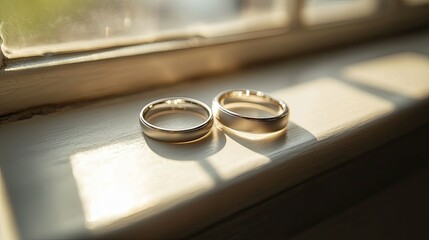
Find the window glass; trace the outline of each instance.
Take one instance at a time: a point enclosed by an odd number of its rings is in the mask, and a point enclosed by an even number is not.
[[[209,37],[227,35],[278,27],[284,27],[287,21],[287,0],[143,0],[30,0],[0,0],[0,6],[1,36],[3,40],[3,49],[9,57],[31,55],[49,52],[68,51],[132,44],[196,36]]]

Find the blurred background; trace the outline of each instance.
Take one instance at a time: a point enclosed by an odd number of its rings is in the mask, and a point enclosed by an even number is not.
[[[0,0],[0,35],[3,40],[3,50],[8,58],[36,55],[37,49],[43,46],[58,45],[51,49],[47,48],[46,52],[78,51],[84,47],[72,43],[85,42],[85,48],[92,49],[157,41],[185,38],[193,36],[208,37],[236,34],[272,29],[280,29],[287,30],[291,22],[295,21],[297,5],[302,5],[303,9],[298,16],[303,24],[310,26],[368,17],[375,14],[381,9],[387,6],[386,2],[398,2],[381,0],[305,0],[301,1],[279,0],[211,0],[207,1],[195,0],[126,0],[122,1],[108,0],[77,0],[73,1],[35,0],[31,1],[19,0]],[[428,0],[402,0],[405,5],[419,5],[428,3]]]

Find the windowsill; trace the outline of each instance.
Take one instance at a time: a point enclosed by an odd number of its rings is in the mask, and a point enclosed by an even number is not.
[[[139,227],[139,233],[148,238],[172,236],[179,237],[189,236],[221,219],[346,161],[429,122],[428,110],[429,88],[429,50],[427,43],[429,31],[403,37],[269,65],[226,76],[219,76],[196,82],[189,82],[155,91],[141,93],[106,101],[0,126],[0,167],[19,235],[24,238],[72,238],[110,232],[119,229]],[[217,92],[232,88],[248,88],[261,90],[282,98],[288,103],[291,113],[287,133],[257,140],[216,130],[207,138],[193,144],[177,145],[157,142],[142,136],[137,115],[142,106],[150,100],[172,95],[193,97],[209,104]]]

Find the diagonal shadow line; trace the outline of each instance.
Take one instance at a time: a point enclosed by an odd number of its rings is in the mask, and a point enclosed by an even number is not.
[[[342,74],[332,74],[335,78],[340,80],[344,83],[349,85],[355,88],[359,89],[376,96],[379,97],[383,98],[389,101],[393,104],[398,107],[401,106],[397,103],[399,102],[409,103],[412,102],[416,102],[418,99],[413,98],[399,93],[383,89],[371,86],[361,83],[355,81],[351,78],[347,77]]]

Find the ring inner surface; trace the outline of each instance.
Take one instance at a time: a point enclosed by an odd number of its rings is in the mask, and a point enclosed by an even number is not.
[[[144,119],[151,124],[157,127],[162,128],[168,130],[181,130],[190,129],[195,127],[205,122],[210,115],[204,107],[194,103],[179,99],[175,100],[166,100],[166,101],[154,104],[148,107],[143,114]]]
[[[230,111],[241,115],[246,117],[255,118],[260,118],[275,117],[280,115],[284,110],[284,109],[280,103],[274,99],[265,95],[260,94],[258,95],[254,92],[239,91],[235,91],[226,94],[220,97],[219,101],[222,106],[226,109]]]

